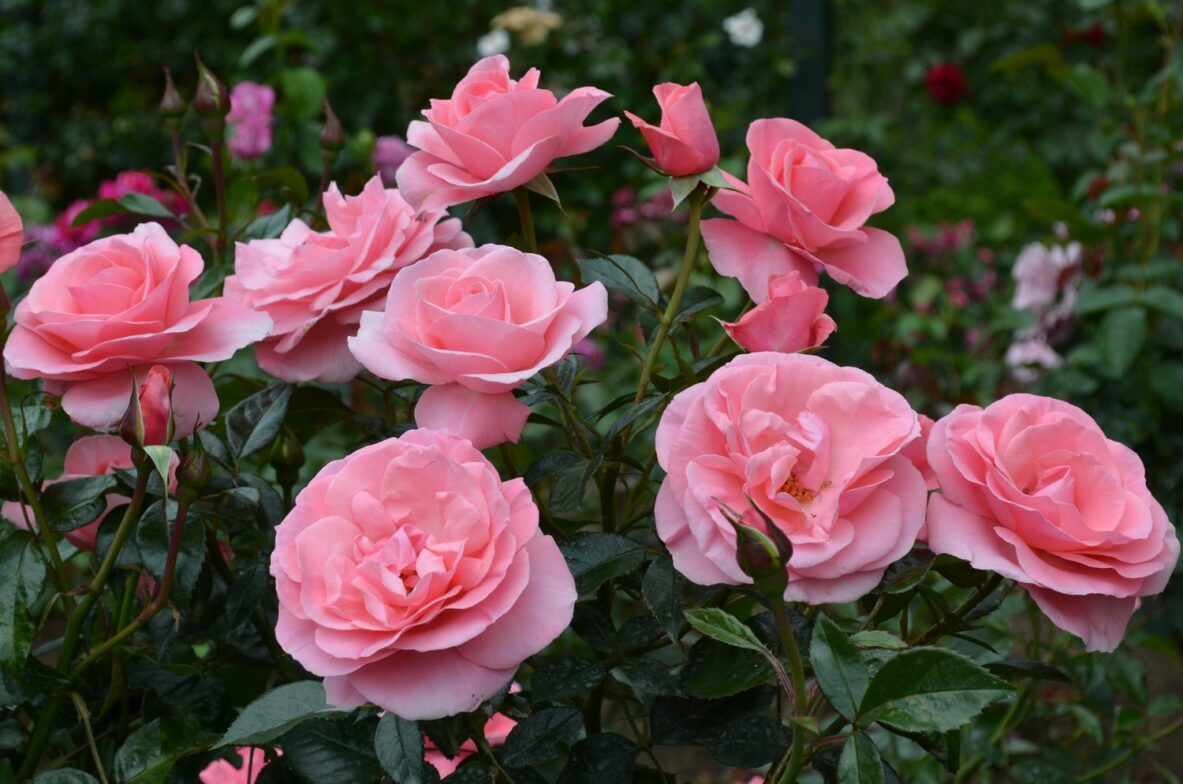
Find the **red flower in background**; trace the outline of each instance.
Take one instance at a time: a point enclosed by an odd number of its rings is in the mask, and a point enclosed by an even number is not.
[[[924,83],[932,100],[939,104],[952,104],[961,101],[967,93],[968,87],[961,67],[956,64],[945,62],[933,66],[924,77]]]

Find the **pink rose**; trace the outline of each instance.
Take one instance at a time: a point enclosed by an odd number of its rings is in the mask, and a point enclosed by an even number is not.
[[[702,233],[713,265],[720,274],[738,278],[757,304],[766,298],[770,277],[795,270],[809,283],[815,282],[817,271],[824,269],[830,277],[865,297],[884,298],[907,273],[900,240],[885,231],[863,226],[869,217],[890,207],[895,198],[886,178],[879,173],[875,161],[860,151],[836,148],[800,123],[780,118],[755,121],[749,128],[747,142],[751,154],[747,184],[727,175],[737,190],[719,190],[712,203],[736,220],[713,219],[702,222]]]
[[[804,282],[796,271],[770,279],[768,299],[741,317],[737,323],[723,323],[724,328],[736,343],[749,351],[770,351],[793,353],[820,346],[837,328],[835,321],[824,312],[829,299],[827,292]]]
[[[282,647],[311,672],[324,678],[329,703],[349,708],[369,701],[408,720],[433,719],[473,710],[511,680],[520,663],[552,642],[571,622],[576,594],[573,578],[554,540],[538,531],[538,510],[520,477],[503,483],[492,464],[465,440],[441,431],[414,430],[327,464],[298,496],[294,509],[277,528],[271,568],[278,590],[279,612],[276,635]]]
[[[272,144],[272,113],[276,98],[274,89],[268,85],[245,81],[235,85],[230,93],[231,109],[226,118],[231,130],[227,145],[232,155],[242,159],[252,159],[260,157],[268,151]]]
[[[476,744],[471,740],[466,741],[461,745],[458,756],[449,758],[431,744],[430,740],[425,738],[426,750],[424,759],[435,767],[441,778],[445,777],[453,773],[464,759],[478,752]],[[486,740],[491,747],[500,746],[508,736],[509,732],[516,726],[517,722],[501,713],[497,713],[488,720],[482,729]]]
[[[261,771],[267,764],[266,753],[263,749],[247,747],[239,747],[235,750],[239,758],[239,766],[223,759],[214,761],[203,769],[198,778],[201,784],[254,784]]]
[[[1084,411],[1057,399],[1014,393],[984,409],[963,404],[936,423],[929,441],[928,457],[941,488],[928,503],[928,545],[934,552],[950,554],[1018,582],[1054,624],[1081,637],[1089,650],[1112,651],[1118,646],[1140,597],[1162,592],[1179,556],[1178,538],[1164,511],[1147,489],[1142,462],[1131,449],[1108,438]]]
[[[236,245],[235,274],[226,278],[224,289],[226,298],[269,315],[274,324],[269,338],[255,346],[259,365],[267,373],[290,382],[306,381],[339,382],[350,380],[362,369],[347,348],[346,339],[355,334],[362,311],[382,309],[387,289],[397,272],[437,249],[472,247],[472,239],[461,230],[460,221],[440,211],[417,214],[395,189],[385,189],[375,175],[358,196],[342,196],[334,183],[323,196],[329,231],[315,232],[299,219],[292,221],[279,239],[262,239]]]
[[[918,414],[921,431],[919,437],[904,448],[901,453],[909,459],[921,473],[924,479],[928,490],[939,489],[935,474],[929,464],[927,454],[927,444],[935,423],[931,418],[923,414]]]
[[[665,173],[675,177],[703,173],[713,168],[718,161],[720,152],[716,133],[703,99],[700,86],[696,82],[686,86],[670,83],[659,84],[652,89],[662,110],[661,124],[657,127],[626,111],[625,116],[640,130],[651,150],[659,168]]]
[[[271,318],[222,298],[189,301],[189,286],[203,271],[201,254],[186,245],[177,245],[157,223],[145,223],[129,234],[104,237],[62,257],[36,282],[14,312],[15,325],[3,352],[10,374],[21,379],[41,378],[48,382],[46,388],[62,394],[62,407],[76,423],[96,429],[111,430],[120,422],[130,399],[133,372],[138,384],[151,364],[167,365],[174,377],[173,404],[177,438],[191,434],[197,422],[208,423],[217,415],[218,401],[212,383],[202,368],[193,362],[225,360],[240,348],[267,336]]]
[[[1082,249],[1079,242],[1072,242],[1064,246],[1054,245],[1049,248],[1040,243],[1032,243],[1024,247],[1017,256],[1012,272],[1016,285],[1012,303],[1013,308],[1038,312],[1055,302],[1063,286],[1063,280],[1081,266]]]
[[[114,473],[117,469],[133,469],[131,446],[115,436],[97,435],[78,438],[67,449],[64,460],[64,473],[58,479],[46,482],[45,487],[55,482]],[[106,497],[106,508],[94,521],[64,534],[65,539],[81,550],[94,551],[98,529],[108,513],[114,508],[127,503],[128,497],[111,492]],[[4,502],[0,515],[6,520],[25,529],[33,520],[33,513],[18,502]],[[171,457],[170,492],[175,492],[176,485],[175,472],[179,461],[175,454]]]
[[[742,516],[745,523],[766,531],[754,504],[781,529],[793,545],[786,598],[815,604],[854,601],[875,587],[888,565],[911,550],[923,521],[926,496],[924,478],[902,452],[920,434],[919,422],[904,398],[859,369],[840,367],[814,355],[763,352],[738,356],[701,383],[679,393],[662,416],[656,436],[657,458],[667,472],[655,504],[656,530],[673,556],[675,568],[696,584],[751,584],[736,560],[736,535],[725,515],[727,508]]]
[[[415,150],[397,135],[380,136],[376,141],[372,158],[372,164],[384,184],[393,187],[396,183],[396,172],[402,164]]]
[[[620,119],[610,119],[593,126],[583,126],[584,119],[611,94],[592,87],[578,87],[559,101],[551,91],[538,88],[539,71],[531,68],[518,82],[509,78],[509,60],[501,54],[478,60],[456,87],[450,99],[432,99],[431,107],[423,112],[428,121],[411,121],[406,140],[418,150],[397,171],[398,188],[415,207],[437,209],[508,191],[523,185],[544,172],[555,159],[583,153],[605,144],[615,132]]]
[[[557,281],[547,259],[498,244],[470,249],[440,251],[398,274],[390,288],[384,313],[363,312],[357,336],[349,339],[350,350],[365,367],[381,378],[396,380],[412,379],[432,386],[420,399],[414,414],[420,426],[449,430],[463,436],[481,448],[519,437],[530,409],[516,400],[511,390],[546,367],[555,364],[607,316],[607,292],[599,281],[578,290],[567,281]]]
[[[20,217],[6,194],[0,191],[0,272],[5,271],[17,264],[20,258],[23,240],[23,225]]]
[[[77,216],[92,204],[90,200],[79,199],[74,201],[61,213],[55,219],[52,225],[53,232],[47,237],[47,241],[56,246],[56,250],[61,253],[68,253],[92,241],[97,237],[101,227],[101,222],[97,220],[87,222],[77,227],[72,225]]]
[[[156,186],[151,175],[146,172],[129,170],[119,173],[114,179],[103,181],[98,188],[98,198],[117,201],[132,193],[138,193],[152,197],[174,212],[183,211],[183,202],[177,193],[160,188]],[[124,226],[134,221],[134,217],[122,214],[108,217],[103,221],[110,226]],[[94,229],[97,233],[97,223]]]

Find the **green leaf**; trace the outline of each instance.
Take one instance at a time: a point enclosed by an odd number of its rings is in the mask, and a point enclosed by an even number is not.
[[[0,526],[0,663],[16,673],[22,672],[37,630],[35,617],[28,611],[40,593],[45,577],[45,566],[28,545],[33,544],[30,535],[9,526]]]
[[[967,723],[991,703],[1008,696],[1014,691],[1010,684],[992,675],[969,659],[951,651],[935,648],[916,648],[898,654],[884,664],[871,680],[859,708],[858,725],[864,727],[876,720],[905,730],[925,732],[957,729]]]
[[[727,180],[724,175],[722,170],[717,166],[700,175],[701,181],[712,187],[720,189],[737,190],[736,186]]]
[[[48,522],[52,529],[59,532],[71,531],[95,521],[106,509],[105,494],[117,486],[116,477],[109,474],[97,476],[89,476],[56,482],[45,487],[43,492],[42,501]]]
[[[254,394],[232,407],[226,415],[227,442],[235,464],[271,443],[280,431],[292,393],[291,385],[278,382]]]
[[[32,784],[98,784],[97,779],[88,773],[75,769],[58,769],[42,772],[32,779]]]
[[[646,571],[642,581],[642,590],[646,604],[672,641],[677,641],[683,618],[681,595],[685,579],[673,568],[672,559],[668,554],[663,554],[652,562]]]
[[[789,730],[767,712],[776,694],[776,688],[763,686],[740,694],[718,700],[706,700],[658,696],[652,703],[650,718],[652,739],[656,745],[703,746],[722,764],[745,767],[760,767],[780,758],[788,746],[790,738]]]
[[[532,714],[513,728],[507,737],[501,749],[503,763],[510,767],[521,767],[533,765],[553,759],[561,754],[560,746],[573,743],[584,735],[584,726],[581,712],[577,709],[568,707],[545,708]]]
[[[374,746],[377,758],[382,767],[397,784],[421,784],[424,761],[423,734],[417,722],[403,719],[388,711],[379,721],[374,738]]]
[[[127,213],[127,209],[118,201],[111,199],[100,199],[93,202],[86,208],[77,214],[71,223],[71,227],[79,227],[94,220]]]
[[[290,222],[292,217],[292,208],[290,204],[285,204],[280,208],[269,214],[260,216],[251,221],[241,233],[240,240],[244,242],[255,239],[267,239],[279,237]],[[301,389],[318,389],[315,387],[301,387]]]
[[[207,749],[217,736],[183,720],[168,717],[153,720],[134,731],[114,755],[114,779],[122,784],[160,784],[166,781],[176,762],[185,756]]]
[[[638,690],[645,693],[655,695],[672,695],[678,693],[678,681],[670,674],[668,665],[656,659],[643,657],[626,658],[621,664],[619,669],[632,685]]]
[[[553,183],[545,172],[537,175],[524,185],[527,189],[544,197],[552,201],[561,206],[561,202],[557,191]]]
[[[734,616],[719,608],[699,608],[684,610],[685,617],[694,629],[707,636],[730,646],[764,653],[769,651],[752,631]]]
[[[1109,102],[1111,90],[1108,79],[1101,71],[1086,63],[1078,63],[1063,72],[1064,79],[1068,86],[1088,104],[1091,108],[1098,111],[1104,109]]]
[[[593,659],[568,659],[548,659],[539,661],[531,678],[530,689],[535,699],[546,701],[556,701],[578,696],[584,696],[599,686],[607,674],[603,664]]]
[[[624,537],[613,534],[594,532],[578,533],[561,543],[560,547],[581,596],[591,595],[606,581],[629,573],[639,568],[644,560],[644,550],[636,543]]]
[[[1159,285],[1161,286],[1152,286],[1144,291],[1141,299],[1142,303],[1176,319],[1183,320],[1183,294],[1177,290]]]
[[[884,766],[877,745],[862,732],[856,732],[846,741],[838,765],[838,781],[842,784],[884,784],[885,778]]]
[[[1128,371],[1142,349],[1147,333],[1147,313],[1142,307],[1129,307],[1111,311],[1106,316],[1101,325],[1100,348],[1107,365],[1109,373],[1115,378],[1120,377]]]
[[[851,635],[850,640],[860,648],[876,648],[894,650],[901,650],[907,648],[907,643],[892,633],[880,630],[865,630]]]
[[[552,512],[558,515],[576,514],[580,511],[588,483],[592,480],[602,460],[599,456],[589,459],[567,453],[558,453],[566,456],[566,465],[554,472],[549,499]]]
[[[1020,679],[1031,678],[1053,681],[1070,684],[1074,683],[1073,679],[1061,669],[1053,665],[1036,660],[1018,659],[1007,659],[1000,661],[986,663],[985,668],[994,674],[1012,681]]]
[[[766,657],[756,651],[740,650],[705,636],[693,644],[687,655],[687,661],[680,673],[682,688],[690,696],[708,699],[713,699],[730,696],[770,682],[776,675]]]
[[[300,120],[310,120],[320,112],[325,94],[325,80],[317,70],[309,67],[283,69],[279,74],[279,81],[284,101],[284,107]],[[299,201],[307,201],[307,196]]]
[[[582,740],[572,748],[568,760],[559,777],[557,784],[632,784],[634,762],[639,750],[635,744],[622,736],[612,733],[601,733]]]
[[[310,719],[346,715],[348,711],[329,706],[326,701],[324,687],[320,681],[301,681],[280,686],[255,700],[238,716],[216,745],[259,745],[273,741],[295,726]]]
[[[178,509],[177,502],[168,499],[167,504],[160,501],[152,503],[142,514],[135,530],[135,540],[142,566],[157,579],[162,579],[165,569]],[[185,603],[191,594],[201,573],[205,555],[205,537],[201,519],[187,517],[177,554],[173,584],[170,597],[174,603]]]
[[[689,322],[697,315],[711,308],[722,306],[725,302],[724,298],[717,292],[709,288],[701,286],[695,286],[686,290],[675,318],[679,322]]]
[[[1125,285],[1118,285],[1098,289],[1096,288],[1083,290],[1076,304],[1076,315],[1086,315],[1132,304],[1137,301],[1137,295],[1134,289]]]
[[[846,719],[853,721],[870,681],[869,671],[857,647],[840,628],[824,615],[819,615],[815,624],[810,649],[810,659],[818,684],[835,709]]]
[[[276,36],[268,34],[257,37],[243,51],[239,59],[239,66],[243,68],[247,68],[257,59],[268,51],[274,48],[276,41]]]
[[[284,754],[283,761],[304,780],[321,784],[341,782],[378,782],[384,773],[374,752],[375,720],[366,718],[361,719],[332,721],[320,719],[305,722],[287,732],[280,741]]]
[[[172,219],[176,216],[157,199],[147,194],[132,191],[121,198],[118,203],[130,213],[147,216]]]
[[[288,166],[272,169],[254,176],[252,179],[260,185],[266,187],[274,188],[285,193],[289,199],[300,206],[309,200],[309,186],[303,174],[293,167]]]
[[[638,304],[656,309],[660,301],[660,288],[653,273],[642,261],[628,255],[612,255],[604,257],[600,257],[576,260],[585,282],[599,281],[608,288],[622,293]]]
[[[666,400],[665,395],[651,395],[637,404],[629,404],[624,411],[613,423],[605,437],[605,441],[611,441],[627,427],[658,409]]]

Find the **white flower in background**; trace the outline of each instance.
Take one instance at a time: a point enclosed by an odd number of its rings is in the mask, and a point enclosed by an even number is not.
[[[757,46],[762,39],[764,27],[763,23],[754,9],[749,7],[734,15],[723,20],[723,28],[734,45],[749,48]]]
[[[1057,299],[1065,271],[1079,267],[1081,259],[1081,244],[1073,241],[1065,246],[1054,245],[1049,248],[1039,243],[1029,244],[1020,251],[1012,271],[1016,284],[1012,305],[1016,309],[1038,311],[1052,304]]]
[[[1010,368],[1015,379],[1024,383],[1031,383],[1039,377],[1042,371],[1058,367],[1063,361],[1060,355],[1048,345],[1043,335],[1037,334],[1019,338],[1009,347],[1005,356],[1005,362]]]
[[[476,49],[479,57],[486,57],[507,52],[509,50],[511,42],[509,33],[503,29],[495,29],[477,39]]]

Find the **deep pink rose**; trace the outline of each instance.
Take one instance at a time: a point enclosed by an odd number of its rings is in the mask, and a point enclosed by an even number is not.
[[[786,535],[793,545],[786,598],[815,604],[852,601],[866,594],[881,578],[887,566],[911,550],[924,519],[926,492],[922,475],[901,452],[920,434],[919,421],[904,399],[859,369],[840,367],[814,355],[763,352],[738,356],[701,383],[679,393],[662,416],[656,436],[657,458],[667,472],[655,504],[656,531],[672,554],[676,569],[697,584],[751,584],[736,561],[736,535],[724,512],[728,508],[741,515],[745,523],[765,531],[761,516],[750,504],[756,504]]]
[[[503,483],[492,464],[467,441],[449,433],[420,429],[364,448],[323,468],[300,494],[292,511],[276,529],[276,546],[270,562],[279,597],[277,641],[308,670],[324,679],[329,703],[350,708],[369,701],[408,720],[433,719],[473,710],[511,680],[520,663],[552,642],[571,622],[576,594],[573,578],[554,540],[538,531],[538,510],[520,477]]]
[[[205,767],[198,777],[201,784],[254,784],[267,762],[266,753],[263,749],[247,747],[239,747],[235,750],[239,758],[239,766],[227,760],[217,760]]]
[[[139,383],[137,393],[141,420],[143,427],[143,446],[168,444],[171,440],[171,431],[173,430],[171,396],[172,372],[168,367],[159,365],[150,366]]]
[[[132,193],[139,193],[152,197],[175,213],[183,211],[183,202],[179,194],[156,186],[151,175],[146,172],[129,170],[119,173],[114,179],[101,182],[97,194],[99,199],[111,199],[117,201]],[[139,219],[125,214],[119,214],[106,217],[103,222],[112,227],[125,226]],[[98,223],[94,222],[94,227],[93,231],[97,231]]]
[[[74,201],[61,213],[55,219],[52,225],[54,231],[47,239],[61,253],[68,253],[92,241],[97,237],[101,227],[101,221],[97,220],[89,221],[77,227],[72,225],[77,216],[92,204],[91,200],[79,199]]]
[[[770,351],[793,353],[820,346],[837,328],[835,321],[824,312],[828,301],[828,293],[803,281],[798,273],[791,272],[774,278],[769,282],[769,298],[744,315],[735,323],[723,323],[724,328],[736,343],[749,351]]]
[[[435,767],[441,778],[445,777],[453,773],[464,759],[478,752],[476,744],[471,740],[466,741],[461,745],[458,756],[451,758],[447,757],[431,743],[430,739],[425,738],[425,760]],[[491,717],[484,725],[483,734],[490,747],[500,746],[508,736],[509,732],[516,726],[517,722],[504,714],[498,713]]]
[[[578,290],[567,281],[557,281],[547,259],[501,245],[485,245],[472,249],[440,251],[398,274],[390,288],[384,313],[363,312],[357,336],[349,339],[350,350],[365,367],[381,378],[396,380],[412,379],[433,386],[420,398],[415,414],[419,426],[452,430],[482,448],[519,437],[530,409],[512,396],[513,389],[546,367],[555,364],[607,316],[607,292],[599,281]]]
[[[706,172],[718,162],[720,152],[717,136],[704,101],[700,86],[696,82],[686,86],[670,83],[659,84],[652,89],[662,111],[660,125],[654,126],[626,110],[625,116],[640,130],[651,150],[659,168],[670,176],[684,176]]]
[[[396,172],[402,164],[415,150],[397,135],[380,136],[376,141],[372,157],[372,163],[374,168],[384,184],[393,187],[396,183]]]
[[[1063,401],[1027,394],[1013,394],[984,409],[963,404],[937,422],[929,439],[928,458],[941,489],[929,502],[927,522],[928,543],[933,552],[950,554],[1018,582],[1054,624],[1081,637],[1089,650],[1112,651],[1118,646],[1140,597],[1162,592],[1179,556],[1178,538],[1164,511],[1147,489],[1142,462],[1130,448],[1109,439],[1085,412]]]
[[[432,99],[430,108],[422,112],[428,120],[410,122],[406,140],[418,150],[403,163],[396,174],[399,190],[415,207],[437,209],[511,190],[542,174],[555,159],[587,152],[607,142],[618,128],[619,118],[609,119],[590,127],[582,124],[593,109],[611,95],[594,87],[578,87],[559,101],[552,91],[538,88],[539,71],[531,68],[518,82],[509,77],[509,60],[501,54],[480,59],[457,85],[450,99]]]
[[[59,259],[33,286],[14,312],[15,325],[3,352],[11,374],[20,379],[45,379],[48,389],[61,394],[63,408],[76,423],[99,430],[112,430],[122,418],[130,399],[133,370],[139,383],[151,364],[166,365],[174,375],[173,406],[177,438],[191,434],[197,422],[208,423],[217,415],[218,402],[211,380],[196,362],[224,360],[243,347],[267,336],[271,318],[220,297],[190,302],[189,286],[203,271],[201,254],[186,245],[177,245],[157,223],[145,223],[131,233],[101,238]]]
[[[736,220],[712,219],[702,222],[702,233],[713,265],[720,274],[738,278],[757,304],[767,297],[769,280],[776,275],[797,270],[808,283],[816,282],[817,272],[824,269],[830,277],[866,297],[884,298],[907,273],[901,242],[890,233],[864,225],[870,216],[891,206],[895,198],[886,178],[879,173],[875,161],[860,151],[837,148],[797,121],[779,118],[753,121],[746,136],[750,155],[747,184],[725,174],[737,190],[719,190],[712,203]]]
[[[383,309],[387,289],[397,272],[437,249],[472,247],[472,239],[461,230],[460,221],[440,211],[417,214],[395,189],[385,189],[376,175],[358,196],[342,196],[334,183],[323,195],[329,231],[315,232],[297,218],[278,239],[262,239],[236,245],[235,274],[226,278],[224,289],[226,298],[269,315],[274,323],[270,336],[255,347],[259,365],[267,373],[290,382],[308,381],[341,382],[351,379],[362,369],[349,351],[345,340],[355,334],[362,311]]]
[[[67,449],[64,460],[64,472],[58,479],[45,482],[46,486],[55,482],[114,473],[118,469],[133,469],[131,446],[115,436],[97,435],[78,438]],[[94,551],[98,529],[108,513],[114,508],[127,503],[128,497],[115,493],[106,495],[106,508],[94,521],[64,534],[65,539],[81,550]],[[25,509],[20,502],[4,502],[1,513],[4,519],[23,529],[34,520],[32,511]],[[175,454],[171,457],[170,478],[170,492],[174,492],[176,487],[175,472],[179,461]]]
[[[6,194],[0,191],[0,272],[5,271],[17,264],[20,258],[23,239],[23,225],[20,217]]]
[[[276,98],[274,89],[268,85],[245,81],[235,85],[230,94],[231,109],[226,118],[230,128],[230,134],[227,145],[232,155],[242,159],[252,159],[260,157],[268,151],[272,144],[272,113]]]

